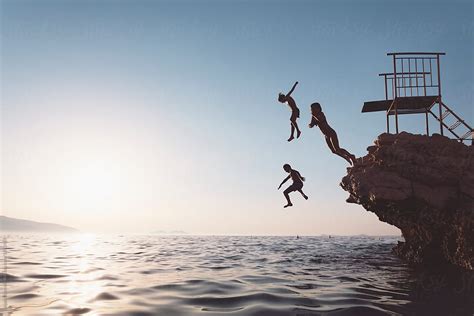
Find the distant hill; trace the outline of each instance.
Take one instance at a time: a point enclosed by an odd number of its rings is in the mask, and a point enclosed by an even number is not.
[[[69,233],[80,232],[74,228],[57,224],[49,223],[44,223],[27,220],[13,218],[4,216],[0,216],[0,232],[33,232],[56,233]]]

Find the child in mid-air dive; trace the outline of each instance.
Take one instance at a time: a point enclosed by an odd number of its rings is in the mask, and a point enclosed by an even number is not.
[[[278,189],[280,189],[283,184],[288,180],[291,178],[293,182],[283,193],[287,201],[287,205],[284,206],[284,208],[289,207],[293,205],[289,197],[289,193],[292,192],[297,191],[301,193],[303,197],[307,200],[309,196],[306,196],[302,190],[303,186],[303,181],[305,181],[305,178],[301,176],[301,175],[297,170],[290,168],[292,167],[288,164],[284,164],[283,168],[288,174],[289,172],[289,176],[284,179],[279,186]]]
[[[311,106],[312,118],[309,127],[319,126],[320,130],[325,136],[327,144],[332,152],[337,155],[343,158],[347,161],[353,166],[356,162],[356,157],[343,148],[340,148],[337,135],[335,131],[329,125],[326,120],[326,118],[319,103],[312,103]]]
[[[291,125],[291,133],[290,137],[287,141],[292,141],[294,138],[294,132],[296,128],[297,134],[297,138],[299,138],[301,134],[301,132],[297,124],[297,118],[299,118],[300,114],[300,112],[294,100],[291,96],[291,94],[294,90],[298,82],[295,82],[295,83],[290,91],[286,95],[282,93],[280,93],[279,92],[278,101],[282,103],[287,103],[290,108],[292,112],[290,119]]]

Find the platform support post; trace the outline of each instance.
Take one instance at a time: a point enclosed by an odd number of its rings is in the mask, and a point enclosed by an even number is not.
[[[397,107],[396,100],[398,96],[397,85],[397,79],[396,60],[396,54],[393,55],[394,80],[395,91],[394,102],[395,118],[396,135],[397,133],[398,135],[398,112]],[[389,113],[388,114],[389,116]]]
[[[426,133],[428,137],[429,135],[429,126],[428,115],[428,111],[425,112],[426,126]]]
[[[386,123],[387,129],[387,133],[391,133],[389,131],[389,116],[387,113],[386,118]]]
[[[436,55],[437,59],[437,66],[438,92],[438,100],[439,108],[440,126],[440,134],[443,135],[443,126],[442,109],[441,90],[441,85],[440,66],[440,54]]]

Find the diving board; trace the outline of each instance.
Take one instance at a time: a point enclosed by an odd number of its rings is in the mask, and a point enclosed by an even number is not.
[[[429,127],[428,118],[430,113],[439,123],[440,129],[440,134],[444,135],[444,129],[446,129],[461,142],[469,140],[473,143],[474,134],[474,130],[448,106],[442,101],[441,86],[440,63],[440,57],[446,53],[436,52],[400,52],[398,53],[388,53],[392,60],[393,72],[384,73],[380,73],[379,76],[384,78],[385,92],[385,99],[365,102],[362,108],[362,113],[376,112],[383,111],[386,113],[387,132],[390,133],[390,116],[394,116],[396,133],[398,134],[398,115],[409,114],[425,114],[426,128],[427,135],[429,135]]]

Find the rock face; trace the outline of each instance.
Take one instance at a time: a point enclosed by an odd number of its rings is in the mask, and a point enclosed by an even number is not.
[[[397,135],[381,134],[372,146],[368,147],[368,155],[358,159],[359,163],[348,169],[348,174],[342,180],[341,185],[350,195],[346,202],[360,204],[368,211],[375,213],[380,220],[399,227],[406,242],[400,242],[394,249],[395,253],[412,264],[441,265],[450,264],[474,271],[474,146],[469,146],[440,135],[427,136],[410,134],[404,132]]]

